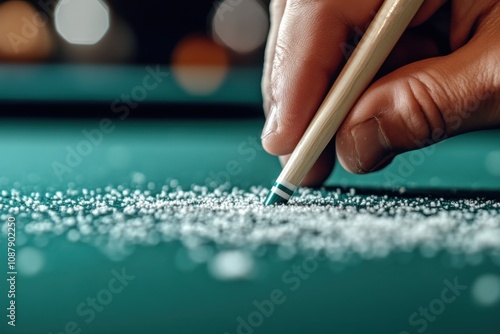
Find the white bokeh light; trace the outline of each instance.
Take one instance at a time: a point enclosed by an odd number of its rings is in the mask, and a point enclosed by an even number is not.
[[[58,33],[69,43],[83,45],[92,45],[97,43],[102,39],[109,29],[110,25],[110,16],[109,9],[101,0],[62,0],[58,2],[55,12],[55,26]]]
[[[243,54],[254,51],[264,44],[267,36],[269,25],[269,20],[266,11],[260,2],[256,0],[223,0],[218,6],[212,20],[212,31],[215,39],[221,42],[234,51]]]
[[[254,273],[255,267],[254,259],[248,254],[244,252],[236,250],[231,251],[225,251],[218,254],[210,261],[208,268],[213,277],[219,280],[227,281],[236,280],[242,280],[251,278]]]
[[[485,307],[492,306],[496,304],[500,301],[500,277],[492,274],[487,274],[481,276],[477,278],[472,287],[472,296],[476,303],[481,306]]]
[[[493,176],[500,176],[500,151],[494,151],[489,153],[485,160],[485,167],[488,173]]]
[[[39,249],[32,247],[24,247],[19,250],[17,260],[18,258],[17,268],[19,273],[24,276],[35,276],[41,271],[45,264],[45,258],[43,254]]]

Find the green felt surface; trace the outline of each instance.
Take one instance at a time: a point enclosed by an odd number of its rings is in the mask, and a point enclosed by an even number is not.
[[[476,305],[472,299],[470,286],[483,274],[500,274],[500,267],[487,258],[480,262],[457,265],[448,254],[439,254],[429,259],[416,252],[409,254],[393,254],[381,260],[353,260],[346,264],[324,262],[301,283],[295,291],[282,275],[305,260],[305,254],[289,260],[279,260],[271,247],[257,259],[259,274],[255,279],[233,282],[221,282],[210,276],[204,264],[181,270],[175,258],[182,247],[178,242],[165,243],[152,247],[136,247],[130,256],[120,261],[113,261],[90,245],[69,242],[64,237],[44,238],[27,239],[23,247],[38,248],[46,260],[43,268],[35,277],[18,276],[18,314],[16,328],[7,327],[4,314],[0,328],[3,333],[61,333],[72,321],[84,333],[238,333],[238,316],[247,319],[257,309],[253,302],[268,299],[273,290],[280,289],[286,298],[262,324],[251,329],[255,333],[418,333],[423,327],[409,323],[410,315],[439,298],[447,280],[457,280],[468,288],[436,318],[428,322],[424,333],[498,333],[500,304],[487,308]],[[66,165],[67,147],[75,149],[86,138],[82,131],[99,128],[99,120],[63,121],[3,120],[0,127],[0,189],[66,189],[69,183],[88,189],[127,183],[137,177],[160,183],[176,179],[184,186],[214,182],[213,174],[228,175],[231,184],[244,188],[254,185],[271,186],[280,171],[278,162],[252,143],[258,137],[262,121],[113,121],[114,129],[103,136],[99,144],[92,145],[91,152],[60,178],[54,171],[54,162]],[[486,160],[500,145],[500,135],[497,130],[458,137],[436,146],[435,150],[424,153],[424,160],[411,160],[411,153],[400,157],[387,170],[368,176],[353,176],[337,167],[328,184],[351,187],[446,189],[489,190],[500,189],[500,176],[487,167]],[[107,288],[114,269],[118,271],[123,269],[136,278],[88,323],[76,311],[79,304]],[[2,308],[5,314],[6,284],[0,284]],[[5,271],[5,255],[0,255],[1,268]],[[1,251],[5,254],[5,239],[1,239]]]
[[[68,322],[73,321],[86,333],[238,333],[238,316],[247,319],[256,310],[255,301],[269,300],[272,290],[281,290],[287,299],[276,307],[274,313],[255,329],[255,333],[398,333],[404,331],[417,334],[422,325],[412,326],[409,321],[410,315],[440,297],[445,285],[445,280],[467,286],[465,290],[439,317],[427,323],[426,333],[476,333],[493,334],[498,332],[498,306],[486,308],[475,305],[471,297],[471,287],[479,274],[499,272],[498,266],[488,261],[480,265],[454,269],[444,255],[429,260],[419,255],[393,255],[383,260],[355,262],[348,265],[323,263],[305,279],[292,275],[299,285],[283,280],[283,275],[304,262],[304,256],[287,262],[267,256],[258,259],[259,277],[254,280],[235,282],[219,282],[208,274],[204,264],[187,271],[178,270],[175,260],[179,245],[174,244],[138,249],[126,261],[111,262],[94,248],[89,246],[72,244],[65,240],[52,240],[43,250],[46,258],[46,267],[41,274],[30,278],[20,277],[18,281],[18,328],[9,329],[7,333],[60,333]],[[112,270],[120,271],[124,268],[127,274],[135,277],[121,293],[114,295],[112,301],[87,324],[88,316],[77,313],[77,307],[106,288],[113,277]]]
[[[71,121],[53,120],[4,120],[0,125],[0,155],[4,158],[0,168],[0,185],[11,184],[16,181],[22,184],[35,184],[43,186],[65,186],[70,182],[91,187],[129,182],[132,172],[141,172],[149,181],[158,182],[174,178],[180,181],[180,185],[204,184],[210,175],[231,171],[230,184],[245,187],[252,185],[271,185],[281,170],[276,158],[266,155],[258,143],[263,122],[258,120],[226,121],[122,120],[118,118],[111,120],[109,133],[103,134],[96,144],[91,144],[88,154],[71,167],[66,161],[69,151],[78,151],[78,145],[89,141],[84,133],[100,129],[100,120]],[[382,171],[368,175],[352,175],[346,172],[338,165],[327,184],[334,185],[385,188],[409,187],[418,188],[481,190],[494,190],[500,187],[500,161],[496,161],[499,167],[492,172],[487,166],[488,157],[500,147],[500,131],[484,131],[453,138],[427,149],[407,153],[395,159],[391,165]],[[71,171],[63,172],[61,180],[54,171],[54,162],[69,166]]]
[[[137,87],[143,85],[144,77],[158,71],[162,73],[161,81],[156,88],[148,91],[142,102],[197,103],[244,104],[261,104],[261,95],[259,86],[262,70],[258,68],[234,68],[229,70],[227,75],[220,86],[214,91],[209,94],[193,95],[185,91],[179,84],[170,68],[164,65],[134,66],[60,65],[0,65],[0,101],[102,101],[107,103],[119,98],[124,94],[130,94]]]

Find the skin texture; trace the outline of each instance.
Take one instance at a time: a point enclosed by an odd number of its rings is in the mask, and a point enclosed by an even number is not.
[[[426,0],[377,77],[352,110],[331,142],[302,184],[310,186],[323,183],[334,168],[335,152],[344,168],[353,173],[369,173],[385,167],[398,154],[430,145],[456,135],[476,130],[500,127],[500,25],[500,0]],[[267,121],[262,133],[262,143],[267,152],[279,156],[284,165],[297,144],[346,60],[346,50],[352,49],[359,38],[356,34],[364,32],[383,0],[271,0],[271,25],[266,52],[262,87]]]

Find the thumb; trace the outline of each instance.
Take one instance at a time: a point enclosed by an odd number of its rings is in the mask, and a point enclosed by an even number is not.
[[[379,80],[368,89],[353,109],[339,130],[336,139],[336,148],[340,162],[344,168],[353,173],[365,173],[375,171],[384,167],[399,153],[424,147],[461,133],[500,126],[500,78],[498,74],[500,63],[499,39],[494,36],[498,34],[484,34],[482,38],[476,36],[466,45],[449,56],[429,59],[408,65]]]

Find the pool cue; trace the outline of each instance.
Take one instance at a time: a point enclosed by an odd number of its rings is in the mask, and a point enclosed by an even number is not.
[[[268,195],[264,203],[265,205],[286,204],[331,140],[351,109],[369,85],[425,0],[386,0],[383,4],[358,45],[329,92],[291,156]]]

